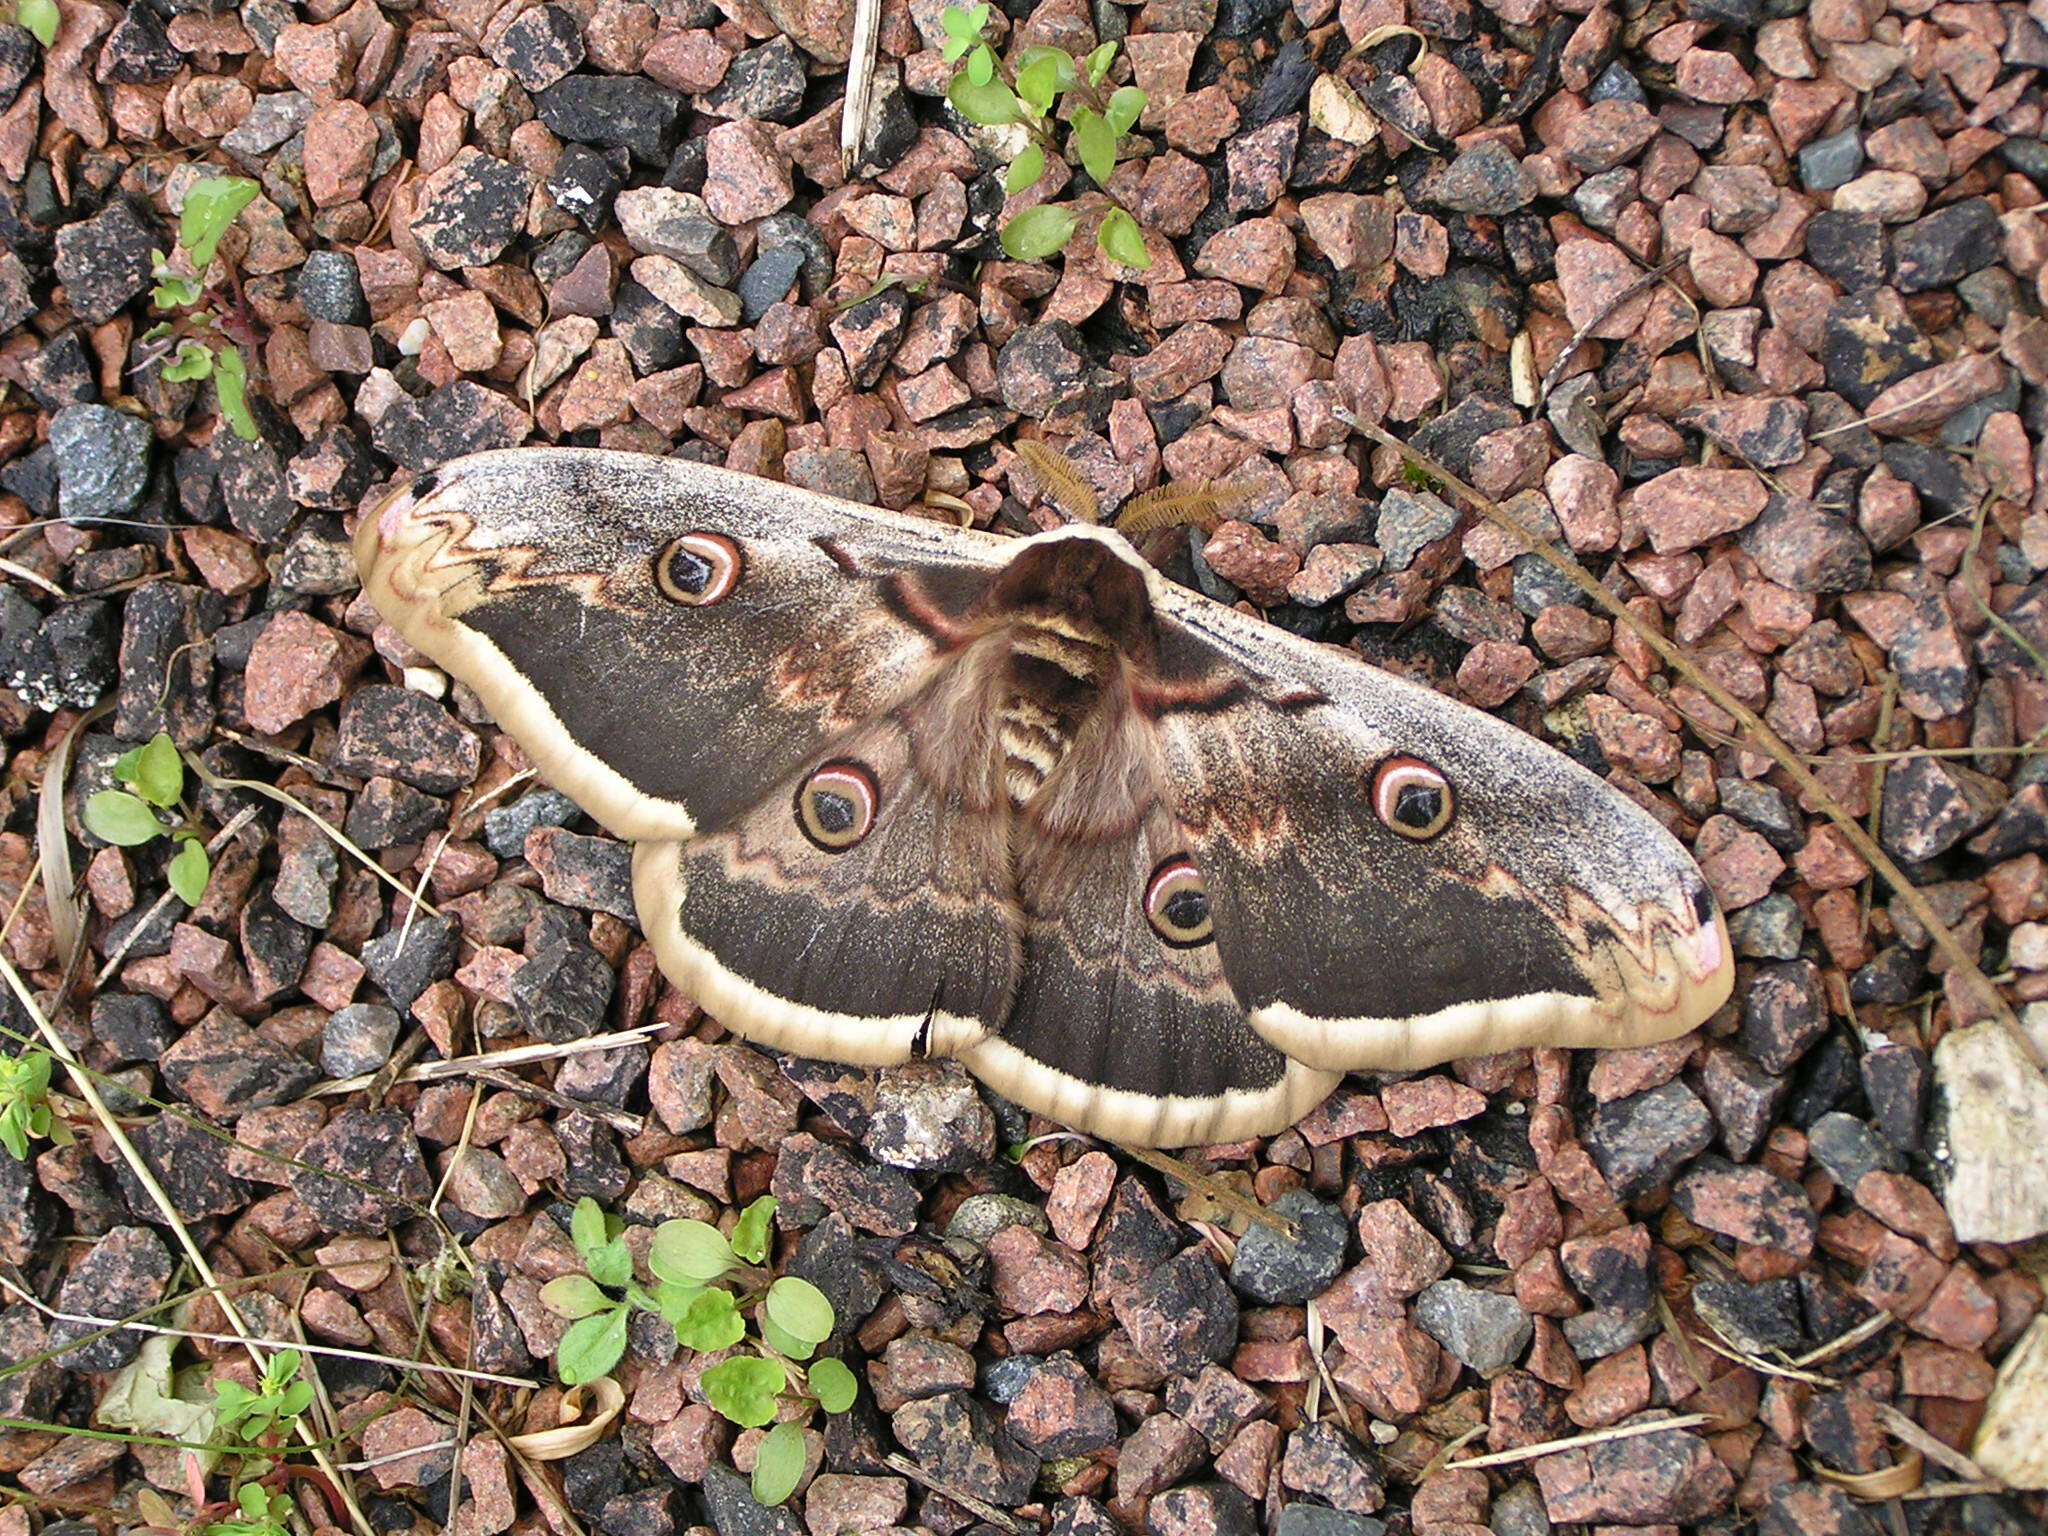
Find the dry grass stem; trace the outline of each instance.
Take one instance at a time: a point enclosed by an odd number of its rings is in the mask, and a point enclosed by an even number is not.
[[[1450,1468],[1488,1468],[1538,1459],[1562,1451],[1650,1434],[1695,1428],[1712,1422],[1710,1415],[1695,1413],[1666,1419],[1616,1427],[1481,1456],[1447,1464]]]

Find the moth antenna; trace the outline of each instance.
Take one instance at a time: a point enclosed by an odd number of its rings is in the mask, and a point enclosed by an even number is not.
[[[1078,521],[1094,524],[1101,520],[1100,504],[1094,489],[1065,456],[1039,440],[1022,440],[1013,444],[1014,450],[1030,470],[1044,492],[1059,508]]]
[[[1129,535],[1193,524],[1211,533],[1228,510],[1251,497],[1251,488],[1235,485],[1221,485],[1211,481],[1175,482],[1138,494],[1127,501],[1113,522],[1117,531]]]

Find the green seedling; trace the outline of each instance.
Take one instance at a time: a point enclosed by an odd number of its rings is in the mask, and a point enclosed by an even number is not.
[[[291,1536],[292,1503],[285,1495],[268,1492],[261,1484],[249,1483],[236,1490],[235,1507],[241,1517],[210,1521],[202,1527],[204,1536]]]
[[[166,870],[172,891],[190,907],[199,904],[210,875],[210,862],[203,843],[184,804],[185,772],[182,758],[168,735],[160,731],[150,742],[123,755],[112,767],[113,777],[128,788],[101,791],[88,798],[82,815],[87,829],[107,843],[123,847],[140,846],[167,836],[179,845]],[[176,818],[167,823],[165,813]]]
[[[1034,188],[1045,175],[1049,155],[1076,162],[1105,193],[1124,143],[1147,105],[1146,93],[1133,85],[1103,93],[1118,45],[1107,41],[1080,60],[1060,48],[1039,45],[1019,50],[1011,71],[983,39],[991,10],[984,4],[950,7],[942,13],[944,60],[962,64],[948,86],[947,100],[964,119],[985,126],[1023,125],[1030,142],[1009,165],[1003,186],[1010,197]],[[1042,260],[1063,249],[1081,223],[1081,210],[1065,204],[1042,204],[1018,213],[1004,225],[1000,237],[1005,253],[1018,260]],[[1131,212],[1113,199],[1097,229],[1097,246],[1112,260],[1140,271],[1150,266],[1141,229]],[[1065,144],[1056,135],[1062,103],[1065,107]]]
[[[311,1405],[314,1393],[311,1383],[300,1380],[301,1356],[297,1350],[285,1349],[271,1357],[254,1392],[230,1380],[215,1383],[217,1432],[240,1446],[268,1451],[283,1443],[302,1413]]]
[[[776,1201],[765,1195],[744,1209],[730,1236],[699,1220],[673,1220],[656,1227],[648,1258],[653,1287],[638,1286],[619,1222],[586,1196],[573,1211],[570,1236],[587,1274],[558,1277],[542,1288],[541,1300],[559,1315],[573,1319],[556,1352],[557,1373],[569,1386],[610,1373],[623,1357],[633,1311],[656,1312],[669,1323],[680,1345],[701,1353],[740,1350],[702,1372],[701,1387],[712,1409],[743,1429],[771,1425],[790,1403],[802,1413],[775,1426],[761,1441],[752,1480],[754,1497],[766,1506],[783,1502],[801,1481],[805,1457],[803,1426],[813,1408],[842,1413],[854,1403],[858,1381],[843,1361],[811,1358],[835,1329],[832,1304],[813,1284],[789,1275],[757,1287],[768,1252]]]
[[[153,250],[153,307],[173,316],[144,333],[143,342],[167,344],[161,376],[168,382],[213,380],[222,416],[239,437],[252,442],[260,435],[247,398],[247,364],[236,344],[222,332],[220,318],[202,305],[206,295],[204,275],[216,256],[221,239],[237,217],[258,196],[258,183],[246,178],[208,177],[194,183],[187,193],[180,219],[178,260]]]
[[[46,1138],[69,1143],[68,1127],[54,1117],[46,1097],[52,1073],[52,1057],[42,1049],[30,1049],[17,1056],[0,1056],[0,1143],[17,1162],[27,1162],[30,1140]]]
[[[61,15],[54,0],[16,0],[13,10],[13,21],[32,34],[45,50],[53,46],[61,24]]]

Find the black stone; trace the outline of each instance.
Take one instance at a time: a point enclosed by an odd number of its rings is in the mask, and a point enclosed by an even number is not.
[[[55,272],[64,285],[74,315],[88,324],[103,324],[152,284],[152,250],[168,248],[169,241],[154,219],[125,197],[116,197],[96,217],[68,225],[56,235]]]
[[[1760,967],[1744,992],[1741,1038],[1745,1050],[1768,1072],[1783,1073],[1799,1060],[1828,1027],[1820,972],[1812,962],[1802,960]]]
[[[96,72],[99,80],[137,85],[158,84],[171,80],[185,64],[185,56],[170,42],[165,27],[153,8],[142,0],[135,0],[102,45]]]
[[[1797,1282],[1791,1279],[1775,1279],[1756,1283],[1703,1279],[1695,1283],[1692,1292],[1693,1305],[1703,1321],[1735,1347],[1757,1355],[1774,1349],[1792,1351],[1807,1341]]]
[[[142,1312],[163,1298],[172,1274],[172,1259],[160,1236],[147,1227],[123,1226],[105,1235],[69,1270],[56,1298],[57,1311],[79,1317],[122,1319]],[[55,1358],[59,1366],[84,1373],[116,1370],[136,1357],[146,1336],[137,1330],[117,1329],[107,1333],[101,1325],[59,1319],[50,1325],[50,1347],[65,1350]]]
[[[1852,294],[1883,282],[1887,265],[1883,224],[1872,214],[1830,209],[1816,214],[1806,229],[1806,260]]]
[[[1303,1190],[1293,1190],[1272,1201],[1271,1211],[1295,1223],[1296,1235],[1288,1238],[1263,1224],[1253,1224],[1240,1239],[1229,1270],[1230,1285],[1252,1300],[1267,1304],[1299,1304],[1327,1289],[1343,1267],[1349,1242],[1349,1224],[1340,1211]]]
[[[894,1434],[910,1457],[937,1482],[950,1485],[1000,1506],[1012,1506],[1024,1502],[1036,1480],[1040,1459],[1016,1443],[1006,1430],[996,1425],[980,1402],[965,1392],[952,1392],[910,1402],[891,1415]]]
[[[22,86],[36,69],[42,50],[35,37],[24,28],[13,24],[0,24],[0,112],[12,106]],[[0,231],[0,243],[7,243],[6,231]]]
[[[453,918],[412,911],[409,923],[402,916],[387,932],[365,943],[359,955],[368,977],[400,1010],[408,1010],[430,985],[453,974],[460,956],[460,926]]]
[[[1184,1532],[1202,1531],[1207,1536],[1257,1536],[1260,1526],[1256,1507],[1246,1495],[1229,1483],[1207,1482],[1191,1486],[1174,1488],[1154,1496],[1146,1509],[1145,1526],[1146,1536],[1177,1536]]]
[[[558,5],[539,5],[520,14],[500,35],[491,57],[511,72],[527,91],[542,91],[584,62],[585,50],[580,24],[571,12]]]
[[[706,1470],[700,1487],[713,1527],[720,1536],[804,1536],[805,1527],[794,1512],[783,1506],[764,1506],[754,1498],[748,1480],[720,1465],[713,1465]]]
[[[1894,284],[1901,293],[1914,293],[1950,287],[1968,275],[1997,261],[2004,247],[2001,220],[1988,199],[1979,196],[1942,207],[1896,230],[1893,235]]]
[[[1848,294],[1833,303],[1824,322],[1821,358],[1829,388],[1859,408],[1866,408],[1887,386],[1933,365],[1938,359],[1931,342],[1912,319],[1895,293],[1882,289]]]
[[[448,795],[468,784],[475,776],[480,749],[475,735],[455,720],[443,706],[415,692],[392,685],[374,684],[359,689],[344,702],[332,763],[338,770],[366,779],[388,774],[431,794]]]
[[[558,940],[539,949],[511,976],[508,986],[514,1012],[523,1030],[542,1039],[558,1044],[603,1032],[617,979],[610,965],[589,945]]]
[[[1850,982],[1850,998],[1855,1004],[1905,1004],[1920,991],[1925,973],[1925,961],[1913,949],[1903,944],[1894,944],[1882,950],[1869,962],[1857,970]]]
[[[509,805],[495,807],[485,814],[483,840],[487,849],[500,859],[523,857],[526,836],[539,827],[568,827],[582,816],[581,808],[567,796],[550,789],[536,789]]]
[[[367,850],[376,851],[408,843],[417,843],[447,822],[448,802],[428,795],[400,781],[382,775],[370,779],[350,807],[343,829],[348,838]]]
[[[267,439],[247,440],[232,432],[216,433],[212,445],[217,488],[226,514],[236,529],[255,543],[276,543],[297,512],[285,470],[285,455]]]
[[[562,1192],[571,1200],[587,1196],[608,1205],[624,1197],[629,1175],[615,1136],[604,1122],[580,1113],[562,1113],[553,1124],[568,1166],[562,1180]]]
[[[78,403],[57,410],[48,427],[59,486],[59,513],[68,521],[77,522],[100,518],[125,518],[134,514],[148,489],[152,435],[148,423],[133,415],[96,404]]]
[[[364,326],[370,322],[370,311],[361,286],[358,266],[353,256],[346,251],[327,249],[309,253],[295,280],[295,294],[310,318],[342,325]]]
[[[432,264],[444,269],[487,264],[496,260],[523,229],[533,178],[523,166],[480,152],[462,154],[448,167],[431,200],[413,219],[411,233]]]
[[[15,690],[30,709],[91,708],[113,686],[116,676],[116,644],[113,606],[103,600],[87,599],[57,605],[44,617],[9,588],[9,600],[0,621],[0,684]]]
[[[110,1064],[119,1065],[136,1062],[154,1062],[175,1038],[167,1011],[161,1002],[145,994],[102,992],[94,996],[90,1013],[90,1025],[94,1036],[108,1052]]]
[[[65,407],[98,400],[97,373],[78,328],[66,328],[20,360],[22,383],[39,405],[54,412],[62,412]],[[100,433],[109,433],[121,424],[101,421]],[[119,515],[116,509],[102,508],[99,515]],[[53,443],[59,437],[55,421],[51,433]],[[123,444],[123,453],[134,451]],[[141,494],[138,486],[133,494]]]
[[[637,163],[652,167],[664,166],[677,143],[684,114],[683,97],[643,76],[571,75],[535,95],[535,106],[546,127],[563,139],[602,148],[627,148]]]
[[[555,204],[592,231],[602,228],[609,220],[614,199],[621,187],[621,179],[606,156],[583,144],[569,143],[557,158],[546,183],[548,194]]]
[[[1585,1144],[1617,1198],[1625,1201],[1668,1182],[1678,1169],[1711,1144],[1714,1128],[1712,1118],[1697,1096],[1681,1082],[1671,1082],[1645,1092],[1602,1104],[1595,1110],[1584,1137]]]
[[[1808,1130],[1809,1153],[1844,1190],[1852,1192],[1865,1174],[1874,1171],[1900,1171],[1904,1160],[1863,1121],[1842,1112],[1830,1112],[1820,1116]]]
[[[404,399],[390,407],[376,424],[372,436],[374,447],[410,471],[423,472],[470,452],[517,446],[521,433],[508,422],[498,395],[470,379],[459,379],[438,387],[421,400]]]
[[[676,366],[683,358],[683,321],[643,286],[629,279],[618,284],[609,321],[612,333],[625,348],[637,372],[643,376]]]
[[[397,1108],[366,1109],[351,1107],[342,1110],[305,1144],[290,1178],[291,1189],[328,1233],[382,1234],[430,1194],[429,1172],[408,1116]]]
[[[1915,1047],[1888,1045],[1867,1052],[1860,1060],[1861,1081],[1877,1129],[1890,1145],[1902,1151],[1918,1151],[1922,1142],[1931,1072],[1927,1054]]]
[[[228,1143],[198,1128],[181,1113],[164,1113],[129,1133],[143,1161],[184,1221],[190,1222],[240,1211],[252,1198],[251,1186],[227,1169]],[[115,1162],[112,1171],[129,1208],[139,1219],[162,1221],[162,1212],[123,1162]]]
[[[807,82],[802,57],[787,36],[778,35],[741,53],[733,60],[721,84],[698,99],[700,110],[721,118],[794,123],[802,113]]]

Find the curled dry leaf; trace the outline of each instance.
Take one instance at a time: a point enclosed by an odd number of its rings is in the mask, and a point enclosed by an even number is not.
[[[547,1430],[532,1431],[512,1437],[508,1443],[514,1451],[533,1461],[561,1460],[576,1454],[599,1441],[622,1409],[625,1401],[622,1387],[609,1376],[569,1388],[562,1397],[562,1413],[570,1420]]]
[[[1920,1487],[1924,1479],[1924,1459],[1918,1450],[1909,1450],[1905,1457],[1889,1466],[1871,1472],[1852,1474],[1839,1472],[1816,1464],[1813,1469],[1815,1476],[1858,1499],[1876,1501],[1899,1497]]]

